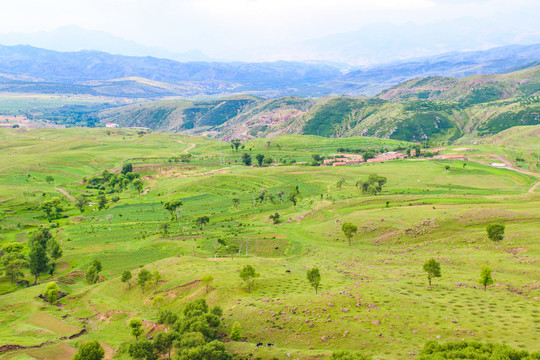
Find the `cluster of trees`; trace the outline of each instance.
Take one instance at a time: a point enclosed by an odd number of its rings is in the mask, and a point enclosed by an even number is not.
[[[468,359],[473,360],[496,359],[529,360],[540,360],[540,352],[530,353],[513,349],[506,345],[463,341],[453,341],[441,344],[436,341],[431,340],[426,343],[420,353],[419,360],[432,360],[455,359]]]
[[[100,279],[100,275],[102,270],[102,266],[101,262],[97,259],[93,259],[90,264],[86,271],[85,276],[86,280],[88,284],[93,284],[97,283]]]
[[[361,189],[363,194],[368,194],[375,195],[381,192],[383,186],[387,183],[387,178],[383,176],[380,176],[376,174],[370,174],[366,180],[358,180],[356,184],[357,188]]]
[[[157,270],[151,272],[145,269],[141,269],[137,275],[136,283],[141,286],[143,294],[147,285],[154,285],[154,291],[157,292],[157,288],[162,279],[161,273]],[[125,270],[121,276],[121,281],[128,284],[128,289],[131,289],[131,279],[133,278],[133,274],[129,270]]]
[[[187,304],[184,309],[181,317],[169,311],[160,312],[159,322],[165,325],[169,328],[167,332],[158,332],[152,340],[140,339],[144,332],[142,328],[142,320],[134,318],[129,321],[130,332],[137,340],[129,346],[128,353],[135,360],[156,360],[164,356],[170,358],[173,348],[176,355],[175,360],[232,360],[232,355],[226,350],[222,341],[224,329],[221,323],[223,312],[221,308],[217,306],[210,308],[204,299],[199,299]],[[231,328],[231,338],[241,339],[241,328],[239,324]]]
[[[53,238],[49,228],[42,227],[32,233],[27,244],[27,249],[22,243],[13,242],[4,244],[1,249],[3,254],[0,259],[0,263],[5,274],[8,275],[13,283],[18,282],[19,278],[24,276],[24,270],[28,269],[30,273],[34,276],[34,284],[36,284],[39,276],[43,273],[47,272],[52,275],[56,267],[56,262],[62,255],[62,250],[56,239]]]
[[[45,216],[49,222],[52,220],[57,219],[61,217],[64,210],[61,199],[58,197],[52,197],[51,199],[43,201],[40,205],[40,209],[45,213]]]
[[[264,154],[257,154],[256,157],[255,157],[260,168],[261,166],[262,168],[263,164],[267,166],[271,165],[273,163],[273,159],[271,157],[263,155]]]
[[[139,173],[133,171],[133,166],[129,163],[124,164],[120,174],[114,174],[105,169],[100,175],[94,176],[88,179],[82,179],[86,183],[86,187],[92,189],[96,189],[104,191],[109,194],[116,193],[120,193],[128,188],[130,183],[140,196],[140,194],[144,187],[144,182],[139,178],[141,177]]]

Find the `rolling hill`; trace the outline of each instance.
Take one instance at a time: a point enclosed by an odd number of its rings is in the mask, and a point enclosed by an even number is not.
[[[464,78],[432,77],[408,81],[383,92],[377,97],[328,96],[315,99],[288,97],[267,100],[250,96],[201,101],[163,101],[138,104],[101,111],[98,115],[102,122],[116,122],[125,126],[144,126],[156,130],[212,135],[226,140],[236,138],[269,137],[285,133],[315,135],[330,137],[370,136],[411,141],[431,140],[454,141],[466,135],[480,135],[493,134],[514,126],[539,124],[540,118],[540,104],[538,96],[540,89],[540,67],[535,67],[508,74],[496,75],[477,75]]]

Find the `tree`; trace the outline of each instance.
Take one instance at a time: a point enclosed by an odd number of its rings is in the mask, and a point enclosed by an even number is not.
[[[432,278],[439,277],[441,277],[441,267],[439,262],[438,262],[433,258],[432,258],[426,262],[423,266],[424,271],[427,273],[427,277],[429,282],[430,289],[432,288],[431,283],[432,285]]]
[[[480,284],[484,286],[484,290],[487,291],[487,286],[492,285],[494,281],[493,282],[492,274],[492,270],[489,266],[485,265],[483,265],[481,269],[480,276],[480,281],[479,279]]]
[[[160,271],[155,270],[152,274],[152,280],[154,284],[155,288],[155,292],[157,292],[157,288],[162,278],[160,273],[158,272]]]
[[[341,180],[340,178],[336,184],[336,187],[337,189],[341,189],[343,184],[345,184],[346,180],[343,178],[341,178]]]
[[[351,246],[351,239],[356,233],[358,229],[357,226],[351,223],[347,222],[342,225],[342,230],[346,237],[348,238],[349,246]]]
[[[54,282],[51,282],[47,284],[46,289],[43,295],[47,300],[49,303],[53,304],[57,301],[59,293],[59,289],[58,285]]]
[[[88,268],[85,275],[87,283],[90,284],[94,284],[98,282],[100,278],[100,274],[102,270],[102,266],[101,262],[97,259],[93,259]]]
[[[239,275],[242,280],[245,281],[248,287],[248,292],[249,294],[252,286],[253,286],[254,280],[255,278],[260,276],[260,274],[256,273],[256,272],[253,266],[249,265],[245,265],[243,269],[241,270]]]
[[[182,201],[178,200],[173,200],[163,203],[163,208],[167,210],[171,215],[171,220],[177,220],[176,210],[181,206],[183,205]]]
[[[208,293],[209,286],[212,281],[213,283],[214,277],[210,275],[206,275],[202,277],[200,281],[206,288],[206,293]]]
[[[232,201],[235,208],[236,209],[238,209],[238,206],[240,202],[240,199],[238,198],[233,198]]]
[[[242,163],[246,166],[251,166],[252,162],[251,155],[250,155],[247,153],[243,153],[242,158]]]
[[[49,261],[44,248],[41,244],[36,242],[36,243],[31,244],[30,251],[28,258],[28,265],[30,272],[35,278],[34,284],[37,284],[37,279],[39,275],[47,270],[47,265]]]
[[[44,201],[40,205],[40,209],[43,210],[48,221],[51,221],[52,219],[56,219],[60,217],[63,210],[62,206],[61,205],[61,199],[58,197],[54,197],[49,200]]]
[[[227,253],[231,256],[231,260],[234,260],[234,256],[239,253],[240,249],[238,245],[236,245],[232,244],[234,245],[229,245],[227,248]]]
[[[317,295],[318,288],[320,284],[321,278],[320,272],[319,272],[318,268],[311,268],[313,269],[307,271],[307,279],[312,287],[314,287]]]
[[[276,212],[276,213],[269,216],[270,219],[273,220],[273,224],[278,224],[279,222],[280,214]]]
[[[83,196],[81,195],[76,198],[75,206],[79,209],[80,213],[83,214],[88,203],[87,199]]]
[[[133,181],[133,185],[136,190],[137,190],[139,198],[140,196],[144,186],[144,182],[140,179],[137,179]]]
[[[140,286],[141,286],[142,290],[143,294],[145,290],[146,283],[151,280],[151,275],[149,271],[145,269],[142,269],[138,274],[138,279],[137,281]]]
[[[164,300],[163,296],[159,295],[156,295],[152,301],[152,306],[158,309],[158,313],[159,312],[161,307],[165,300]]]
[[[51,237],[47,242],[46,251],[50,261],[51,270],[50,272],[51,276],[53,274],[56,267],[56,261],[63,255],[63,251],[58,243],[55,239]]]
[[[173,332],[158,332],[154,337],[153,344],[155,352],[160,355],[165,355],[166,353],[169,360],[171,357],[171,351],[173,347],[173,342],[176,334]]]
[[[126,270],[122,273],[121,280],[124,283],[128,282],[128,289],[130,289],[130,280],[132,279],[132,275],[131,271],[127,270]]]
[[[503,224],[490,224],[486,226],[486,231],[489,239],[493,241],[497,244],[498,244],[498,242],[503,240],[504,236],[505,229],[505,225]]]
[[[359,180],[357,181],[356,186],[361,189],[362,193],[367,194],[375,195],[381,192],[383,186],[387,183],[387,178],[376,174],[372,174],[368,176],[367,181]]]
[[[107,213],[106,218],[108,225],[108,230],[111,231],[110,224],[113,217],[113,214],[108,214]]]
[[[263,163],[264,157],[266,157],[262,154],[257,154],[256,157],[256,159],[258,163],[259,167],[261,167]]]
[[[74,355],[73,360],[102,360],[105,354],[104,350],[97,340],[90,340],[84,343],[80,343],[78,346],[78,352]]]
[[[203,226],[209,223],[209,219],[210,220],[208,216],[201,216],[196,219],[196,223],[199,227],[200,230],[202,230]]]
[[[277,193],[277,195],[280,199],[280,202],[283,203],[283,200],[285,193],[283,190],[279,190]]]
[[[53,182],[54,182],[54,178],[52,176],[48,175],[45,177],[45,181],[49,184]]]
[[[145,339],[131,344],[128,349],[128,354],[133,358],[137,360],[158,360],[158,355],[154,351],[154,346],[153,342]]]
[[[133,167],[131,163],[127,163],[122,166],[121,174],[126,175],[128,173],[134,172],[133,171]]]
[[[0,263],[6,275],[7,275],[11,278],[11,282],[14,283],[18,281],[19,276],[23,276],[23,269],[28,268],[28,262],[25,255],[23,251],[24,245],[20,243],[14,242],[4,244],[1,248],[1,252],[3,255],[0,259]]]
[[[239,146],[240,148],[241,142],[239,139],[232,139],[231,142],[231,148],[233,148],[237,153]]]
[[[136,337],[136,340],[138,340],[139,336],[143,335],[142,322],[140,319],[136,318],[133,318],[129,321],[128,325],[130,329],[130,334]]]
[[[265,157],[263,161],[264,164],[268,166],[272,165],[273,161],[274,160],[270,157],[266,156]]]
[[[237,322],[235,322],[232,326],[231,328],[230,337],[233,341],[238,341],[241,339],[242,335],[242,329],[241,325]]]
[[[98,210],[102,210],[106,208],[107,206],[107,199],[105,194],[100,194],[102,195],[98,196]]]
[[[169,225],[167,222],[164,222],[159,225],[159,227],[160,231],[163,237],[168,235],[168,231]]]

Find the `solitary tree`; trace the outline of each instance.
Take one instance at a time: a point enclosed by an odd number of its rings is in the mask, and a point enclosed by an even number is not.
[[[100,273],[102,269],[100,261],[96,259],[94,259],[88,268],[85,274],[86,280],[88,284],[94,284],[98,282],[100,277]]]
[[[59,290],[58,286],[55,282],[52,282],[48,283],[45,291],[43,295],[47,300],[49,303],[54,304],[58,299],[59,294]]]
[[[140,197],[142,191],[144,186],[144,182],[140,179],[137,179],[133,181],[133,185],[137,192],[138,192],[138,196]]]
[[[163,208],[165,208],[169,212],[171,216],[171,220],[173,220],[177,219],[176,211],[179,207],[183,205],[182,201],[178,200],[173,200],[163,203]]]
[[[345,184],[346,180],[343,178],[341,178],[341,180],[340,178],[336,184],[336,187],[337,189],[341,189],[343,184]]]
[[[208,216],[201,216],[196,219],[196,223],[199,227],[201,231],[203,227],[203,226],[210,222],[208,221],[210,220]]]
[[[128,284],[128,289],[130,289],[130,280],[132,279],[132,275],[131,271],[127,270],[126,270],[122,273],[121,280],[121,281],[125,283],[127,282]]]
[[[351,245],[351,239],[357,231],[357,226],[351,223],[347,222],[342,225],[342,230],[346,237],[347,237],[349,244],[350,247]]]
[[[83,214],[88,203],[87,199],[83,196],[78,196],[76,199],[75,205],[79,210],[81,214]]]
[[[504,236],[505,229],[505,225],[503,224],[488,224],[486,228],[487,234],[489,239],[493,241],[497,244],[498,244],[498,242],[503,240]]]
[[[98,198],[98,210],[102,210],[106,208],[107,206],[107,199],[105,194],[101,194]]]
[[[36,242],[32,244],[30,248],[30,252],[28,258],[28,264],[30,272],[35,278],[34,284],[37,284],[37,280],[40,274],[46,271],[49,260],[47,256],[44,248],[41,244]]]
[[[41,210],[43,210],[45,214],[48,221],[51,221],[52,219],[56,219],[60,217],[63,210],[62,206],[61,205],[61,199],[58,197],[54,197],[49,200],[44,201],[40,205]]]
[[[480,276],[480,284],[484,286],[484,290],[487,291],[487,286],[492,285],[493,283],[492,275],[492,270],[489,266],[485,265],[483,265],[481,269]]]
[[[53,274],[56,267],[56,262],[63,254],[63,252],[58,242],[52,237],[47,240],[46,248],[46,252],[48,256],[50,263],[50,272],[51,276]]]
[[[432,258],[426,262],[423,266],[424,271],[427,273],[427,277],[429,282],[430,290],[432,287],[432,278],[439,277],[441,277],[441,267],[439,262],[438,262],[433,258]]]
[[[108,214],[107,213],[106,218],[108,225],[108,230],[111,231],[111,229],[110,224],[113,217],[113,214]]]
[[[5,243],[1,248],[1,252],[3,255],[0,259],[0,263],[2,266],[2,268],[6,275],[10,276],[12,283],[17,282],[19,277],[23,275],[23,269],[28,268],[28,261],[23,251],[24,249],[24,245],[17,242]]]
[[[202,277],[200,281],[204,285],[206,289],[206,293],[208,293],[209,286],[212,281],[214,280],[213,276],[209,275],[206,275]]]
[[[276,213],[269,216],[269,217],[273,222],[274,224],[278,224],[280,220],[279,220],[280,218],[280,214],[276,212]]]
[[[53,182],[54,182],[54,178],[52,176],[48,175],[45,177],[45,181],[49,184]]]
[[[230,335],[231,340],[235,341],[239,341],[241,339],[242,335],[242,329],[241,325],[237,322],[236,322],[232,325]]]
[[[264,157],[266,157],[262,154],[257,154],[256,157],[256,159],[258,163],[259,167],[261,167],[263,163]]]
[[[151,275],[149,271],[145,269],[142,269],[138,274],[138,279],[137,281],[140,286],[141,286],[142,290],[143,294],[145,290],[146,283],[151,280]]]
[[[131,335],[135,336],[137,340],[143,333],[142,325],[142,321],[140,319],[136,318],[132,318],[129,322],[130,331]]]
[[[80,343],[78,347],[78,352],[74,355],[73,360],[102,360],[105,354],[104,350],[97,340],[90,340],[84,343]]]
[[[239,146],[240,148],[241,142],[239,139],[232,139],[231,142],[231,147],[236,151],[238,151]]]
[[[318,288],[320,284],[321,278],[320,272],[319,272],[318,268],[311,268],[313,269],[307,271],[307,279],[312,287],[314,287],[317,295]]]
[[[232,201],[235,208],[236,209],[238,209],[238,206],[240,202],[240,199],[238,198],[233,198]]]
[[[133,167],[131,163],[127,163],[122,166],[121,174],[126,175],[128,173],[134,172],[133,171]]]
[[[255,278],[260,276],[260,274],[256,273],[256,272],[253,266],[249,265],[245,265],[243,269],[241,270],[239,275],[242,280],[245,281],[248,287],[248,293],[250,293],[251,288],[253,284]]]
[[[231,256],[231,260],[234,260],[234,256],[239,253],[240,249],[238,245],[236,245],[232,244],[234,245],[229,245],[227,248],[227,253]]]
[[[251,155],[247,153],[243,153],[242,158],[242,163],[246,166],[251,166],[252,162]]]

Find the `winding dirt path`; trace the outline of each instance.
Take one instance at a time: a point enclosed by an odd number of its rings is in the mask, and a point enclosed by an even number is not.
[[[528,191],[530,193],[534,193],[536,188],[539,186],[540,186],[540,182],[537,182],[536,184],[531,187]]]
[[[54,188],[58,191],[71,200],[71,201],[76,202],[77,202],[77,200],[65,190],[60,188]]]
[[[193,143],[187,143],[190,145],[183,151],[186,153],[187,153],[197,145]],[[180,140],[173,140],[176,142],[183,144],[184,144],[186,143]]]

